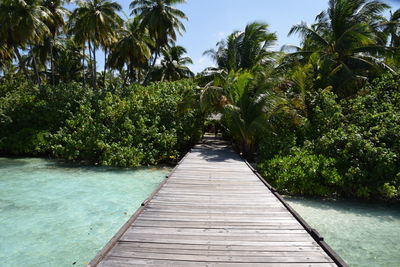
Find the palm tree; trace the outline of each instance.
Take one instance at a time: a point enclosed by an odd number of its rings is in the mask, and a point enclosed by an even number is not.
[[[389,43],[390,47],[394,47],[398,48],[400,45],[400,9],[399,9],[394,12],[395,13],[390,12],[390,16],[389,20],[386,24],[386,26],[384,30],[390,37]]]
[[[27,45],[31,46],[42,42],[45,35],[49,34],[50,31],[45,22],[50,20],[49,11],[45,7],[41,5],[39,0],[0,0],[0,45],[8,47],[13,49],[13,56],[17,57],[20,67],[28,78],[28,74],[23,62],[19,49],[25,49]],[[37,83],[40,83],[40,81],[36,66],[35,57],[33,68],[34,66]]]
[[[138,15],[140,18],[142,27],[147,28],[151,37],[155,42],[154,57],[152,65],[153,68],[159,55],[160,55],[162,48],[167,46],[171,41],[175,42],[177,38],[177,33],[182,34],[185,28],[181,20],[183,19],[187,19],[186,15],[180,10],[173,7],[173,5],[185,3],[185,0],[135,0],[131,2],[130,7],[133,15]]]
[[[248,70],[260,64],[266,64],[273,54],[268,49],[272,46],[277,39],[276,34],[268,32],[268,24],[256,22],[252,23],[248,24],[243,32],[236,31],[229,35],[226,41],[221,41],[217,43],[217,49],[211,49],[204,52],[205,55],[209,55],[218,64],[218,68],[227,70],[228,72],[232,70],[236,71],[240,69],[246,69]]]
[[[140,68],[145,65],[151,56],[151,49],[154,45],[153,41],[150,37],[147,29],[140,26],[140,22],[137,16],[134,20],[128,20],[118,34],[118,40],[111,48],[110,55],[107,63],[111,67],[121,70],[126,66],[128,73],[132,80],[136,70],[137,76],[140,72]],[[136,81],[140,81],[140,78],[136,76]]]
[[[268,88],[259,88],[254,83],[254,75],[247,71],[232,72],[232,71],[225,80],[218,80],[213,83],[206,86],[201,95],[200,104],[203,110],[207,113],[218,112],[222,114],[222,123],[230,136],[246,158],[252,161],[256,147],[257,138],[262,136],[264,131],[268,129],[269,121],[276,113],[287,107],[287,101],[272,90]]]
[[[86,56],[82,52],[80,45],[75,43],[74,38],[63,38],[59,40],[57,38],[54,43],[53,51],[54,59],[54,69],[56,74],[56,82],[67,82],[72,80],[77,81],[79,80],[83,67],[81,63],[81,58]]]
[[[317,16],[315,24],[310,26],[303,22],[292,27],[288,35],[299,33],[303,39],[303,47],[288,56],[286,60],[305,60],[306,63],[312,55],[314,61],[318,58],[318,70],[322,75],[326,83],[324,87],[329,84],[333,85],[338,94],[344,96],[354,93],[359,84],[366,80],[374,73],[383,68],[391,69],[381,61],[379,56],[390,54],[390,50],[380,43],[379,37],[374,26],[380,24],[381,13],[389,6],[378,1],[358,0],[330,0],[328,10],[321,13]]]
[[[2,68],[6,66],[10,63],[12,62],[13,58],[13,52],[11,47],[10,47],[6,44],[0,44],[0,68]]]
[[[50,36],[46,38],[45,42],[49,43],[48,44],[50,56],[50,60],[51,80],[53,85],[55,84],[54,63],[53,46],[54,48],[55,39],[66,25],[65,18],[71,13],[63,7],[65,1],[61,0],[43,0],[41,4],[49,10],[49,19],[45,22],[50,32]]]
[[[86,2],[78,2],[79,7],[74,10],[70,18],[70,31],[75,37],[78,42],[83,44],[87,41],[89,45],[89,56],[93,55],[92,78],[92,85],[94,90],[97,90],[96,79],[97,81],[96,58],[96,51],[100,44],[108,44],[110,39],[115,34],[116,28],[123,22],[116,12],[122,9],[118,3],[108,0],[91,0]]]
[[[162,51],[163,58],[161,61],[161,65],[158,72],[159,72],[162,80],[175,81],[184,78],[192,77],[195,75],[191,71],[186,65],[189,64],[193,64],[192,58],[188,57],[182,57],[187,52],[185,48],[181,46],[174,46],[169,48],[164,48]]]

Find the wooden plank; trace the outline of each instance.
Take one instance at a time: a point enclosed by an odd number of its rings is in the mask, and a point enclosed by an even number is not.
[[[312,247],[309,246],[305,247],[286,247],[282,246],[268,247],[261,247],[240,245],[203,245],[199,244],[195,245],[191,244],[162,243],[150,242],[123,242],[121,241],[116,244],[116,246],[127,246],[133,249],[137,248],[150,249],[169,249],[173,251],[179,250],[204,251],[218,251],[226,253],[227,251],[231,251],[235,253],[258,252],[316,252],[324,252],[321,248],[316,246]]]
[[[248,263],[226,262],[218,262],[186,261],[170,260],[140,259],[136,258],[114,257],[108,257],[105,261],[100,264],[99,267],[121,267],[142,266],[153,267],[157,266],[159,267],[163,266],[186,267],[200,266],[209,267],[250,267],[314,267],[333,267],[337,265],[328,262],[326,263],[286,263],[251,263],[251,265]]]
[[[336,266],[333,260],[279,199],[264,185],[247,164],[224,143],[216,139],[206,138],[206,144],[197,145],[180,163],[169,176],[168,180],[151,198],[140,211],[106,247],[99,256],[92,261],[90,266],[239,266],[287,266],[291,267]]]
[[[319,255],[315,256],[306,254],[293,256],[292,255],[278,256],[236,256],[232,255],[228,256],[220,255],[215,255],[177,254],[163,253],[159,252],[157,253],[145,252],[133,251],[129,251],[119,249],[111,252],[109,256],[115,256],[120,257],[145,259],[185,261],[212,262],[225,262],[248,263],[293,263],[305,262],[312,263],[329,262],[333,261],[328,257],[323,255]]]
[[[116,256],[125,256],[118,253],[122,251],[130,253],[140,252],[143,253],[145,252],[154,254],[159,253],[165,254],[184,255],[198,255],[221,256],[233,256],[258,257],[300,257],[298,256],[307,257],[315,257],[326,258],[326,254],[321,251],[276,251],[254,250],[240,251],[242,250],[211,250],[207,249],[203,250],[178,249],[164,248],[156,248],[140,247],[130,246],[131,243],[125,243],[119,244],[114,248],[114,253],[112,250],[109,255]]]
[[[280,234],[249,235],[210,235],[206,233],[202,235],[178,234],[164,234],[142,233],[133,232],[130,228],[124,235],[121,239],[123,241],[142,241],[165,240],[173,240],[177,242],[181,242],[181,240],[188,242],[195,242],[199,241],[203,242],[226,242],[230,241],[234,242],[238,241],[249,242],[257,242],[261,244],[272,242],[279,242],[283,244],[289,244],[293,242],[309,242],[311,243],[315,241],[307,234],[292,234],[288,235]]]
[[[173,234],[186,234],[190,233],[191,235],[196,234],[202,235],[206,233],[209,235],[225,235],[231,233],[238,235],[250,235],[271,234],[307,234],[306,230],[300,229],[293,230],[287,229],[261,230],[255,229],[246,230],[244,229],[221,229],[199,228],[188,229],[176,228],[149,227],[141,227],[137,226],[135,227],[131,227],[130,231],[133,233],[143,233],[166,234],[164,233]]]

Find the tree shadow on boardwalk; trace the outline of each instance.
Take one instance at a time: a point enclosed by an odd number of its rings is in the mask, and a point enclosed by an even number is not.
[[[195,146],[192,152],[199,152],[204,159],[209,162],[225,162],[235,160],[242,160],[238,154],[233,151],[229,143],[221,138],[209,136],[205,136],[201,144]]]

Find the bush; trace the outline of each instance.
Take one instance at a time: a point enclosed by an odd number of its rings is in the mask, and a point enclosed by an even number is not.
[[[261,172],[280,190],[287,193],[296,194],[326,196],[337,195],[373,199],[395,200],[399,198],[400,192],[400,86],[397,78],[390,75],[385,75],[371,84],[367,86],[352,98],[339,101],[336,95],[328,90],[316,90],[306,94],[306,117],[303,124],[283,126],[282,122],[275,123],[274,127],[278,130],[276,135],[265,135],[264,141],[259,144],[258,163]]]
[[[86,103],[91,99],[92,95],[91,91],[87,88],[83,87],[76,83],[62,84],[54,87],[46,86],[39,88],[28,82],[21,82],[17,84],[9,81],[0,85],[2,94],[0,98],[0,153],[16,155],[27,154],[33,155],[44,154],[49,150],[48,142],[50,134],[54,132],[66,122],[64,121],[77,111],[82,103]],[[13,90],[5,87],[13,85]]]
[[[175,82],[160,82],[146,87],[135,85],[110,92],[94,93],[88,88],[75,83],[63,84],[54,87],[50,86],[37,87],[23,81],[13,90],[7,87],[13,82],[4,82],[0,87],[0,153],[8,155],[48,155],[71,160],[88,160],[98,164],[129,167],[175,161],[195,143],[202,134],[203,120],[202,116],[197,105],[198,91],[196,84],[189,80]]]
[[[343,123],[338,127],[332,129],[319,137],[315,143],[315,151],[337,159],[337,166],[344,178],[346,186],[342,190],[345,195],[352,195],[365,198],[392,198],[399,194],[400,183],[396,177],[400,170],[400,85],[391,75],[386,75],[371,85],[367,87],[355,98],[340,102],[345,111]]]
[[[181,81],[179,82],[153,84],[147,87],[136,85],[127,88],[128,94],[124,93],[124,96],[108,93],[101,100],[97,102],[95,107],[89,103],[81,106],[80,110],[56,133],[52,137],[54,155],[72,160],[91,160],[102,165],[108,165],[128,167],[174,161],[190,148],[199,138],[202,132],[203,121],[199,110],[194,106],[185,106],[185,102],[198,98],[196,85],[189,81]]]
[[[313,154],[306,150],[304,150],[294,147],[291,151],[290,155],[284,156],[278,155],[272,159],[258,165],[261,174],[268,179],[276,189],[284,193],[298,195],[327,196],[334,196],[339,188],[342,186],[342,178],[335,167],[336,161],[332,158],[328,158],[323,155]]]

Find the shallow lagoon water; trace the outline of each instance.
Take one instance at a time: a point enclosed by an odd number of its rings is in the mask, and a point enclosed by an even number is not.
[[[400,206],[396,205],[367,203],[358,201],[305,199],[299,198],[286,198],[290,205],[314,228],[322,235],[327,243],[351,266],[392,267],[396,267],[400,266]]]
[[[63,163],[59,161],[40,159],[16,159],[0,158],[0,265],[5,267],[18,266],[83,266],[90,261],[105,244],[129,218],[165,177],[171,169],[166,168],[156,169],[146,168],[134,170],[98,167],[85,167]]]
[[[63,163],[59,161],[40,159],[14,159],[0,158],[0,265],[5,267],[24,266],[85,266],[128,219],[171,170],[167,168],[146,168],[134,170],[98,167],[85,167]],[[352,266],[400,266],[400,206],[364,203],[353,201],[332,201],[313,199],[287,198],[288,201],[312,227],[316,228],[330,245]]]

